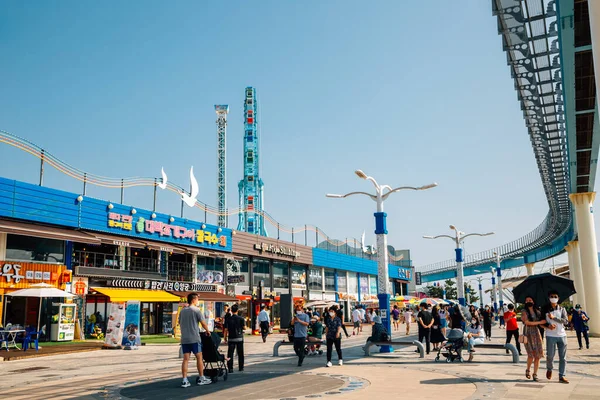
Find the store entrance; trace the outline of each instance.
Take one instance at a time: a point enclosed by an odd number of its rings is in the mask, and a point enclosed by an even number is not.
[[[164,330],[164,319],[165,303],[141,303],[141,335],[145,335],[162,334]]]

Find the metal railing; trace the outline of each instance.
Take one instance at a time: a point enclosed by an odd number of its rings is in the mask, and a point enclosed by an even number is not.
[[[114,269],[118,270],[155,273],[159,274],[158,260],[154,259],[133,256],[129,257],[122,257],[119,255],[82,251],[75,251],[73,257],[72,262],[74,266],[82,266],[106,269]]]

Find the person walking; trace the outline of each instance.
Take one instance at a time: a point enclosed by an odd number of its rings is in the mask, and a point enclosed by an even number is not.
[[[426,354],[430,353],[431,328],[433,324],[433,318],[431,314],[427,309],[427,303],[421,303],[420,305],[421,311],[417,315],[417,320],[419,328],[418,333],[418,338],[419,342],[423,342],[425,339],[426,347]]]
[[[446,330],[448,325],[448,322],[447,317],[448,319],[447,305],[443,305],[439,308],[438,313],[440,320],[440,330],[443,337],[445,338],[446,334]]]
[[[519,330],[516,315],[513,304],[508,304],[506,312],[503,317],[506,323],[506,344],[510,343],[512,337],[514,336],[516,348],[517,348],[519,355],[522,355],[521,350],[519,339]],[[509,350],[507,349],[505,354],[509,354]]]
[[[403,315],[406,326],[406,335],[409,335],[410,331],[410,327],[411,325],[413,312],[411,311],[409,307],[408,306],[405,310]]]
[[[586,349],[589,349],[589,339],[588,332],[589,328],[587,323],[589,319],[588,315],[583,310],[580,304],[577,304],[572,314],[572,322],[573,328],[576,332],[578,342],[579,346],[579,350],[582,350],[582,336],[584,337],[586,344]]]
[[[531,367],[533,363],[533,381],[538,381],[537,375],[541,358],[544,356],[542,336],[541,337],[540,329],[546,329],[545,327],[546,321],[543,319],[540,311],[536,306],[532,297],[528,296],[525,300],[525,308],[522,310],[521,319],[524,325],[523,332],[525,349],[527,354],[527,364],[525,376],[528,380],[532,378],[531,371]]]
[[[233,360],[234,352],[237,352],[238,358],[238,367],[240,372],[244,372],[244,342],[243,338],[245,326],[245,319],[237,314],[239,310],[237,303],[231,307],[231,315],[227,320],[225,327],[225,331],[228,336],[228,349],[227,356],[228,358],[227,365],[229,373],[233,373]]]
[[[400,312],[397,305],[394,305],[391,314],[392,314],[393,328],[395,331],[399,330],[399,326]]]
[[[486,305],[484,309],[481,311],[481,315],[483,323],[484,331],[486,339],[490,340],[491,341],[492,330],[492,326],[493,312],[490,307],[489,305]]]
[[[197,306],[198,302],[198,294],[194,293],[190,293],[187,297],[188,302],[188,306],[182,309],[177,320],[181,331],[181,337],[180,341],[183,354],[182,369],[182,382],[181,387],[186,388],[192,386],[187,377],[188,369],[188,364],[192,353],[195,355],[197,368],[199,375],[196,381],[197,385],[207,385],[213,382],[204,376],[204,371],[202,357],[202,349],[199,326],[200,324],[208,334],[208,327],[205,321],[203,314]]]
[[[269,333],[270,321],[270,317],[265,304],[264,304],[262,305],[261,306],[261,310],[258,315],[258,319],[262,337],[263,343],[265,343],[268,335]]]
[[[498,309],[498,313],[499,325],[500,329],[506,329],[504,315],[507,310],[506,306],[504,304],[502,307]]]
[[[570,382],[565,378],[566,369],[567,337],[564,326],[568,323],[568,318],[566,310],[558,304],[559,300],[558,292],[554,291],[548,293],[550,304],[546,307],[544,315],[549,328],[546,334],[546,365],[547,369],[546,376],[549,381],[552,378],[553,364],[554,357],[557,349],[559,358],[559,382],[567,384]]]
[[[338,363],[341,367],[343,363],[341,344],[341,340],[342,324],[340,320],[335,313],[335,309],[330,308],[330,318],[327,325],[326,330],[327,359],[326,367],[331,367],[332,349],[335,344],[336,351],[338,358]]]
[[[342,330],[343,330],[346,337],[349,338],[349,335],[347,331],[346,327],[344,323],[344,318],[343,305],[340,305],[339,308],[336,304],[336,306],[333,306],[335,310],[336,315],[340,320],[342,324]],[[326,312],[327,316],[329,316],[329,312]]]
[[[361,330],[361,315],[360,310],[358,304],[352,312],[353,331],[353,335],[359,335]]]
[[[442,325],[441,323],[442,319],[440,315],[440,306],[437,305],[433,307],[432,315],[433,319],[433,324],[431,330],[431,336],[430,340],[433,345],[433,350],[437,351],[441,345],[446,339],[444,334],[442,332]]]
[[[367,322],[366,321],[366,309],[365,311],[364,306],[361,305],[359,306],[360,318],[360,331],[362,334],[363,328],[363,323]]]
[[[303,312],[303,309],[301,305],[296,306],[296,314],[292,321],[294,328],[294,350],[299,359],[298,362],[298,366],[301,367],[305,356],[305,347],[308,331],[308,326],[310,322],[309,316]]]

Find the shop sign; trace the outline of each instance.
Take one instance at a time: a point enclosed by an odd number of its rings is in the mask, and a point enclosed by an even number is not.
[[[211,283],[219,284],[223,284],[223,272],[221,271],[203,270],[205,271],[197,271],[197,283],[204,283],[213,284]]]
[[[129,288],[134,288],[150,290],[181,291],[188,292],[186,291],[203,292],[217,292],[217,285],[211,284],[204,284],[184,282],[170,281],[142,280],[136,280],[118,279],[114,280],[108,281],[108,286],[112,287]]]
[[[212,246],[227,247],[228,241],[227,235],[223,234],[217,234],[201,229],[191,229],[178,225],[169,224],[155,220],[147,220],[141,216],[136,219],[132,216],[113,212],[108,212],[108,227],[117,230],[124,230],[130,233],[141,234],[145,233],[151,235],[157,234],[161,237],[173,238],[177,239],[186,240],[190,242]]]
[[[124,323],[125,327],[123,331],[122,344],[125,349],[131,349],[141,345],[141,340],[139,328],[140,320],[140,301],[128,301],[126,304],[125,319]]]
[[[5,279],[6,283],[12,283],[14,280],[14,283],[19,283],[25,277],[21,274],[22,266],[18,264],[10,264],[8,263],[3,265],[1,272],[1,276]]]
[[[86,295],[88,294],[89,282],[87,277],[76,277],[71,285],[71,293],[81,296]]]
[[[416,272],[415,275],[415,284],[418,286],[422,284],[422,277],[421,272]]]
[[[410,281],[412,276],[411,271],[409,268],[398,267],[398,279],[400,279]]]
[[[242,283],[245,282],[245,276],[243,275],[235,275],[233,276],[228,276],[227,279],[227,283],[230,284]]]
[[[300,252],[297,252],[294,248],[264,243],[257,243],[254,245],[254,249],[259,251],[260,253],[264,252],[269,253],[276,255],[285,256],[296,258],[300,257]]]
[[[118,348],[121,344],[123,334],[125,326],[125,303],[113,303],[110,304],[109,313],[106,323],[107,324],[106,328],[105,345],[111,348]]]
[[[0,261],[0,284],[11,285],[16,284],[24,287],[28,287],[32,280],[52,282],[57,282],[60,276],[59,272],[65,267],[60,265],[55,265],[28,263],[27,262],[19,263]],[[39,268],[41,270],[35,270]]]

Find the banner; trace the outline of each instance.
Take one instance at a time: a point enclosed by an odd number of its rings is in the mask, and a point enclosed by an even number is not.
[[[106,334],[105,341],[105,346],[113,348],[120,348],[121,338],[122,337],[125,323],[125,303],[110,303],[109,314],[107,320]]]
[[[125,346],[125,349],[137,349],[137,346],[141,345],[141,339],[139,330],[140,316],[140,301],[134,301],[128,301],[127,303],[125,319],[125,328],[123,332],[122,341],[122,345]]]

